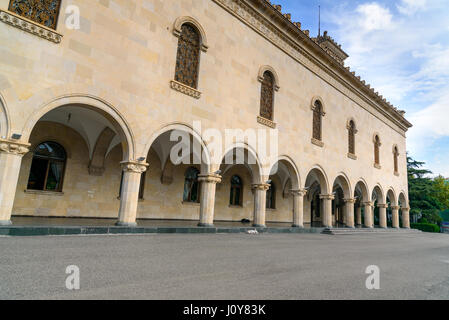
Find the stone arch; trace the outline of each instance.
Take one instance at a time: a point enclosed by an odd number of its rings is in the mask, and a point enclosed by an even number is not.
[[[371,200],[374,202],[377,198],[378,204],[385,204],[386,202],[386,197],[384,193],[383,189],[379,184],[374,187],[372,192],[371,195]]]
[[[225,149],[225,150],[221,158],[222,160],[221,164],[221,168],[225,165],[232,166],[237,164],[233,163],[226,163],[226,158],[231,155],[231,152],[234,153],[234,150],[242,150],[246,159],[245,163],[240,163],[246,166],[249,170],[251,174],[252,178],[252,184],[258,184],[265,183],[264,179],[268,179],[268,177],[264,176],[262,167],[260,159],[257,153],[251,146],[246,143],[238,142]]]
[[[402,208],[408,208],[409,206],[407,198],[404,191],[400,191],[402,192],[399,195],[399,199],[398,197],[399,203],[398,203],[401,207]]]
[[[347,199],[348,199],[352,198],[353,194],[352,189],[349,178],[347,176],[345,173],[339,173],[335,179],[334,182],[333,187],[337,186],[335,185],[340,185],[344,193],[344,197]]]
[[[398,199],[395,192],[393,188],[391,188],[387,191],[386,198],[387,200],[389,197],[391,204],[391,206],[397,206],[398,204]]]
[[[322,167],[318,165],[314,165],[308,172],[307,177],[305,183],[305,188],[307,189],[312,184],[314,179],[318,180],[319,183],[321,188],[321,193],[324,194],[328,194],[330,189],[327,175]]]
[[[297,190],[301,187],[301,182],[300,178],[299,171],[295,163],[289,156],[283,155],[278,158],[276,162],[272,167],[270,171],[270,176],[278,170],[279,163],[282,163],[287,169],[289,174],[291,185],[293,190]]]
[[[264,75],[267,71],[271,73],[273,75],[274,81],[274,87],[275,91],[279,91],[280,89],[280,82],[279,77],[277,73],[274,68],[268,65],[263,65],[265,66],[261,66],[258,73],[258,81],[262,83],[264,79]]]
[[[368,202],[372,200],[370,197],[368,185],[364,179],[360,179],[357,183],[354,190],[354,195],[355,195],[359,192],[357,192],[358,190],[361,194],[361,197],[360,202]]]
[[[183,16],[176,19],[173,26],[173,34],[177,37],[179,38],[181,34],[181,29],[183,25],[187,23],[192,25],[197,29],[200,34],[201,40],[201,49],[203,52],[207,52],[208,48],[209,48],[205,31],[201,24],[198,21],[198,20],[190,16]]]
[[[22,130],[23,136],[22,138],[25,142],[29,140],[31,133],[37,122],[45,115],[51,111],[64,106],[72,105],[81,108],[89,109],[98,113],[105,118],[110,121],[121,138],[123,151],[124,161],[135,161],[135,141],[133,133],[130,126],[124,117],[115,107],[104,100],[96,96],[81,94],[73,94],[71,95],[65,95],[57,97],[45,103],[27,119]]]
[[[8,110],[6,102],[3,96],[0,91],[0,138],[4,139],[8,139],[10,136],[10,119]]]
[[[184,123],[178,122],[176,123],[172,123],[164,126],[152,134],[149,140],[146,144],[144,150],[144,157],[148,157],[147,156],[151,148],[158,138],[165,133],[173,131],[178,131],[187,133],[200,144],[202,148],[201,155],[195,155],[201,159],[201,173],[206,174],[211,173],[212,167],[211,156],[209,150],[200,133],[199,133],[192,127]],[[163,158],[161,159],[162,166],[164,164]]]
[[[315,102],[318,101],[320,102],[322,110],[322,116],[325,116],[326,114],[326,106],[323,100],[320,96],[314,96],[311,101],[311,110],[315,110]]]

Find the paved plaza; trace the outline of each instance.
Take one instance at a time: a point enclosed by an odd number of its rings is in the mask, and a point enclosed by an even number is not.
[[[16,237],[0,237],[0,299],[220,299],[438,299],[449,299],[449,236],[441,234],[397,234],[393,233],[334,236],[315,234],[273,234],[251,235],[242,234],[182,235],[157,234],[153,235]],[[366,290],[366,268],[373,264],[380,268],[381,290]],[[80,270],[80,290],[71,291],[66,288],[66,267],[75,264]]]

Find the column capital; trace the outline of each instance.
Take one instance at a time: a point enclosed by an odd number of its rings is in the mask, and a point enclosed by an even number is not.
[[[141,174],[147,171],[149,164],[147,163],[135,161],[123,161],[125,162],[121,162],[122,170],[126,172],[140,173]]]
[[[297,196],[305,196],[307,194],[307,190],[305,189],[299,189],[295,190],[290,190],[290,194],[294,196],[296,195]]]
[[[374,203],[370,201],[366,202],[361,203],[365,206],[367,206],[374,207]]]
[[[378,204],[377,207],[379,208],[383,208],[384,209],[388,208],[388,205],[386,204]]]
[[[391,206],[391,209],[394,210],[398,210],[401,208],[398,206]]]
[[[24,143],[10,140],[0,139],[0,152],[16,155],[20,156],[24,156],[25,154],[29,152],[29,147],[32,145],[28,143]]]
[[[320,199],[325,200],[334,200],[335,198],[336,197],[332,194],[324,195],[326,194],[321,194],[320,197]]]
[[[217,174],[201,174],[199,175],[198,176],[198,181],[200,182],[213,183],[217,184],[221,183],[223,177]]]
[[[346,203],[350,203],[354,204],[356,201],[356,199],[354,198],[346,198],[348,199],[344,199],[342,200]]]
[[[405,212],[410,211],[411,208],[409,207],[404,207],[400,209],[403,211],[407,211]]]
[[[257,190],[265,191],[269,190],[270,186],[270,184],[252,184],[252,189]]]

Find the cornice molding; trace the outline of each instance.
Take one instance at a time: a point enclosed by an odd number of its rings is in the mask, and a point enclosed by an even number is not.
[[[401,112],[396,110],[363,81],[347,68],[341,65],[303,31],[298,28],[296,24],[287,19],[280,11],[276,9],[266,0],[212,0],[227,11],[246,24],[305,67],[365,109],[370,112],[363,104],[367,104],[391,121],[403,132],[393,128],[404,136],[406,131],[412,126],[403,116]],[[281,27],[273,23],[278,23]]]

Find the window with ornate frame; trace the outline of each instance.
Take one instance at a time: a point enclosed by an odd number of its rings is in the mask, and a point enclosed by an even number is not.
[[[197,89],[198,85],[199,70],[201,46],[201,37],[200,33],[194,25],[189,23],[184,23],[181,27],[181,31],[178,42],[177,56],[176,60],[175,81],[185,85],[191,88]]]
[[[274,104],[275,79],[273,75],[270,71],[265,71],[263,75],[262,83],[261,87],[260,110],[260,116],[273,122]]]
[[[231,178],[230,200],[230,205],[233,206],[242,206],[243,204],[243,182],[242,180],[239,176],[235,175]]]
[[[29,190],[57,192],[62,192],[67,156],[65,149],[60,144],[51,141],[47,141],[40,144],[35,148],[28,181],[27,188]]]
[[[395,145],[393,149],[394,163],[394,171],[395,175],[399,175],[399,166],[398,162],[399,154],[398,147],[396,146]]]
[[[381,143],[380,139],[378,135],[375,135],[374,140],[374,163],[376,167],[380,168],[380,149]]]
[[[314,101],[312,105],[313,116],[312,133],[312,143],[322,147],[324,145],[322,142],[322,119],[325,114],[323,105],[321,101],[317,99],[314,99]]]
[[[200,185],[198,179],[200,172],[197,168],[193,167],[191,167],[186,170],[183,197],[183,202],[198,203],[200,202]]]
[[[273,182],[270,185],[269,189],[267,190],[266,199],[266,208],[269,209],[276,209],[276,188]]]
[[[26,18],[39,24],[51,29],[56,30],[61,4],[61,0],[10,0],[8,10],[18,15]]]
[[[351,121],[350,119],[347,126],[348,132],[348,157],[353,158],[351,159],[356,159],[356,147],[355,136],[357,133],[358,132],[356,128],[355,121],[351,119]]]

